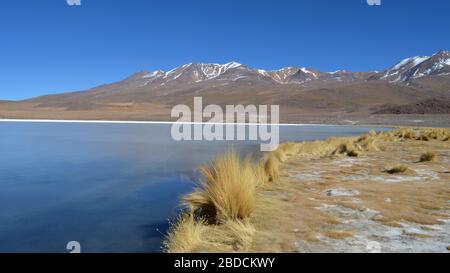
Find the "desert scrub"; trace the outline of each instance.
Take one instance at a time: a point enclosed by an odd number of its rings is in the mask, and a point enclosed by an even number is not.
[[[354,236],[352,235],[354,234],[350,231],[331,230],[330,230],[328,232],[327,230],[324,234],[326,237],[337,240],[342,240],[346,238]]]
[[[421,131],[421,135],[424,136],[425,136],[430,139],[440,140],[444,140],[450,136],[450,130],[445,128],[428,128],[430,129],[425,129]]]
[[[285,162],[288,158],[288,157],[284,149],[282,147],[284,146],[282,146],[276,150],[270,153],[272,154],[277,158],[279,162]]]
[[[436,153],[434,152],[429,151],[424,153],[420,156],[420,162],[426,162],[435,161],[436,159]]]
[[[184,196],[183,203],[187,209],[172,226],[163,243],[165,252],[208,252],[231,251],[247,251],[252,243],[256,230],[250,221],[250,217],[256,206],[256,187],[263,184],[270,178],[265,169],[268,161],[264,160],[255,163],[249,156],[242,159],[233,150],[219,156],[209,164],[200,167],[201,178],[198,187],[191,193]],[[278,172],[278,167],[271,166],[272,172]],[[270,153],[274,162],[278,162],[276,156]]]
[[[409,128],[402,128],[394,132],[394,135],[400,138],[405,139],[416,139],[417,137],[416,133],[413,129]]]
[[[180,216],[172,225],[163,243],[163,248],[165,252],[176,253],[183,253],[194,252],[198,248],[204,246],[204,241],[203,243],[202,237],[206,229],[205,222],[199,219],[195,220],[193,216],[189,214],[185,214]]]
[[[379,151],[379,148],[377,144],[376,145],[376,140],[377,136],[376,133],[370,133],[368,134],[363,136],[358,139],[354,144],[359,150],[368,151]]]
[[[190,209],[194,213],[206,214],[205,216],[209,218],[213,217],[218,221],[223,221],[229,219],[242,219],[248,217],[253,211],[255,200],[255,192],[260,172],[256,168],[254,164],[249,157],[243,160],[233,150],[227,153],[218,157],[209,165],[200,167],[200,171],[202,178],[199,183],[199,187],[195,191],[184,198],[184,202]]]
[[[421,135],[417,137],[416,140],[425,141],[429,141],[429,138],[428,137],[424,135]]]
[[[264,165],[265,174],[267,175],[268,179],[269,182],[273,182],[279,179],[280,173],[280,162],[278,159],[278,157],[271,153],[266,156],[266,157]]]
[[[386,168],[384,171],[385,173],[392,174],[401,174],[405,173],[410,172],[409,168],[403,165],[396,165],[398,166],[390,167]]]
[[[331,154],[334,155],[345,155],[351,157],[358,157],[359,155],[358,149],[357,149],[353,143],[342,143],[344,144],[340,144],[336,150]]]
[[[298,150],[298,143],[294,142],[287,142],[279,145],[278,150],[284,152],[285,156],[289,157],[290,156],[297,154]]]
[[[256,186],[260,186],[263,185],[271,179],[265,169],[266,161],[263,157],[263,159],[256,163],[255,162],[254,169],[254,170],[256,178],[256,182],[257,182]]]

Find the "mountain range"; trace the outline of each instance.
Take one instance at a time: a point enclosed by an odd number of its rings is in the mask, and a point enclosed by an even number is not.
[[[0,102],[0,118],[61,118],[74,119],[169,120],[171,107],[181,103],[191,105],[195,96],[202,96],[205,104],[212,103],[221,105],[230,104],[279,104],[281,112],[281,120],[288,122],[304,121],[305,117],[326,116],[369,116],[389,108],[389,113],[396,113],[395,108],[437,98],[445,98],[450,96],[450,52],[442,50],[430,56],[418,56],[405,59],[382,71],[362,72],[355,72],[344,70],[325,72],[312,68],[304,67],[288,67],[277,70],[265,70],[253,68],[237,62],[222,64],[192,63],[182,65],[169,71],[156,70],[138,72],[121,81],[103,85],[84,91],[48,95],[15,102]],[[423,110],[417,112],[424,115]]]

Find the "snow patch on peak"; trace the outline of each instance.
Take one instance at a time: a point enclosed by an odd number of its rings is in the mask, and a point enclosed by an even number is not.
[[[308,70],[304,67],[300,68],[301,71],[305,73],[310,73],[312,72]]]
[[[418,65],[423,62],[429,59],[431,57],[427,56],[417,56],[415,57],[407,58],[403,60],[391,68],[392,70],[396,70],[400,69],[406,65],[408,64],[412,64],[412,66],[414,66]]]
[[[229,70],[235,68],[241,67],[243,65],[241,64],[233,61],[222,65],[223,64],[200,64],[200,69],[202,73],[205,77],[205,80],[216,78],[223,74]]]
[[[241,66],[243,65],[237,62],[233,61],[228,63],[227,63],[222,66],[226,67],[227,69],[236,68]]]
[[[161,70],[157,70],[146,74],[141,77],[145,79],[146,79],[155,77],[163,74],[165,72]]]
[[[269,76],[269,74],[266,70],[260,69],[256,70],[258,71],[258,73],[264,76]]]
[[[307,69],[308,68],[303,67],[299,69],[304,73],[309,74],[316,78],[318,77],[316,73],[312,71]]]
[[[338,73],[342,71],[343,70],[337,70],[333,72],[326,72],[326,74],[328,74],[333,75]]]

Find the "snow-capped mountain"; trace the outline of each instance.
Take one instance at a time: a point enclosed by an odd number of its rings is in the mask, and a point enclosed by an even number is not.
[[[342,82],[347,83],[352,82],[370,80],[368,81],[380,80],[395,83],[403,83],[428,76],[445,76],[450,75],[450,51],[440,51],[431,56],[419,56],[407,58],[401,61],[388,69],[381,72],[355,72],[344,70],[340,70],[333,72],[323,72],[315,69],[302,67],[287,67],[276,70],[267,70],[251,68],[247,66],[234,61],[224,64],[202,63],[189,63],[175,68],[167,72],[160,70],[145,72],[141,72],[132,76],[138,86],[159,87],[163,86],[170,87],[181,85],[200,83],[217,83],[222,84],[240,81],[262,81],[277,84],[310,85],[319,84],[329,84],[335,82]]]
[[[196,83],[215,79],[220,80],[227,79],[232,80],[236,80],[236,78],[241,76],[243,77],[250,72],[256,73],[242,64],[235,62],[230,62],[225,64],[195,63],[191,63],[180,66],[166,72],[160,70],[148,72],[141,76],[144,81],[143,85],[147,85],[156,84],[161,86],[170,85],[174,85],[178,83]]]
[[[440,75],[443,76],[450,75],[450,51],[440,51],[435,54],[431,56],[418,56],[405,59],[400,62],[392,67],[370,78],[370,80],[384,80],[397,83],[400,82],[405,82],[416,79],[422,78],[428,76],[436,76]]]
[[[205,82],[235,82],[240,80],[255,81],[263,81],[275,84],[293,84],[300,85],[316,81],[333,81],[340,82],[361,79],[361,76],[356,73],[342,70],[334,72],[322,72],[314,69],[302,67],[288,67],[277,70],[272,70],[254,69],[242,64],[235,62],[230,62],[225,64],[191,63],[180,66],[166,72],[161,70],[146,72],[141,72],[132,76],[133,79],[139,81],[139,86],[173,86],[181,84],[191,84]]]
[[[323,73],[317,70],[307,68],[303,67],[302,68],[292,67],[286,67],[288,68],[283,68],[279,70],[273,71],[269,71],[259,70],[259,72],[274,81],[281,84],[302,84],[313,80],[317,80]]]

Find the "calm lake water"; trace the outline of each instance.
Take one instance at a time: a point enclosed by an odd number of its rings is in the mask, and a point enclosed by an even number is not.
[[[68,252],[65,245],[70,241],[79,241],[83,252],[160,252],[161,240],[168,227],[168,219],[173,219],[179,210],[179,197],[193,188],[196,177],[196,167],[231,147],[242,153],[252,152],[257,153],[260,147],[257,143],[216,141],[174,142],[170,136],[170,125],[143,124],[42,123],[11,122],[0,122],[0,252]],[[330,136],[357,135],[368,131],[372,128],[345,126],[281,126],[280,131],[281,141],[323,139]]]

